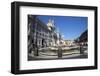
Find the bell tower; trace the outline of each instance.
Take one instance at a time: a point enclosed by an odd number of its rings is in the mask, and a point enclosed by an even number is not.
[[[55,29],[54,20],[49,19],[48,23],[47,24],[49,30],[54,31]]]

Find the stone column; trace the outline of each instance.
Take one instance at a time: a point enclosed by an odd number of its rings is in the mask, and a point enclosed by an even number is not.
[[[62,58],[62,51],[61,47],[58,47],[58,58]]]

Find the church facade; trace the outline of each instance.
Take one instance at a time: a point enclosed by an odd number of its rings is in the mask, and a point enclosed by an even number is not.
[[[57,46],[59,43],[60,38],[61,40],[61,35],[57,32],[55,27],[54,20],[52,20],[50,19],[47,24],[45,24],[40,20],[38,20],[40,19],[36,17],[38,16],[33,15],[28,15],[28,47],[30,51],[33,47],[38,47],[39,48],[44,47]]]

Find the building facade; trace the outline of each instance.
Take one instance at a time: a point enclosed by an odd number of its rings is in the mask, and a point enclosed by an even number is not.
[[[59,42],[59,41],[61,38],[60,34],[58,33],[57,32],[54,24],[54,20],[52,20],[50,19],[47,24],[45,24],[40,20],[38,20],[40,19],[36,17],[38,16],[32,15],[28,15],[28,50],[30,50],[30,52],[33,48],[37,47],[40,48],[53,46],[57,46]]]

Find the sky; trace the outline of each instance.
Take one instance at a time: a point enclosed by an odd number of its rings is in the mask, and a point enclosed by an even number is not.
[[[88,17],[84,17],[72,16],[50,16],[38,15],[37,17],[43,22],[46,24],[47,24],[49,19],[53,19],[55,24],[55,26],[58,30],[59,28],[59,31],[62,36],[64,40],[73,40],[80,36],[87,28],[88,26]]]

